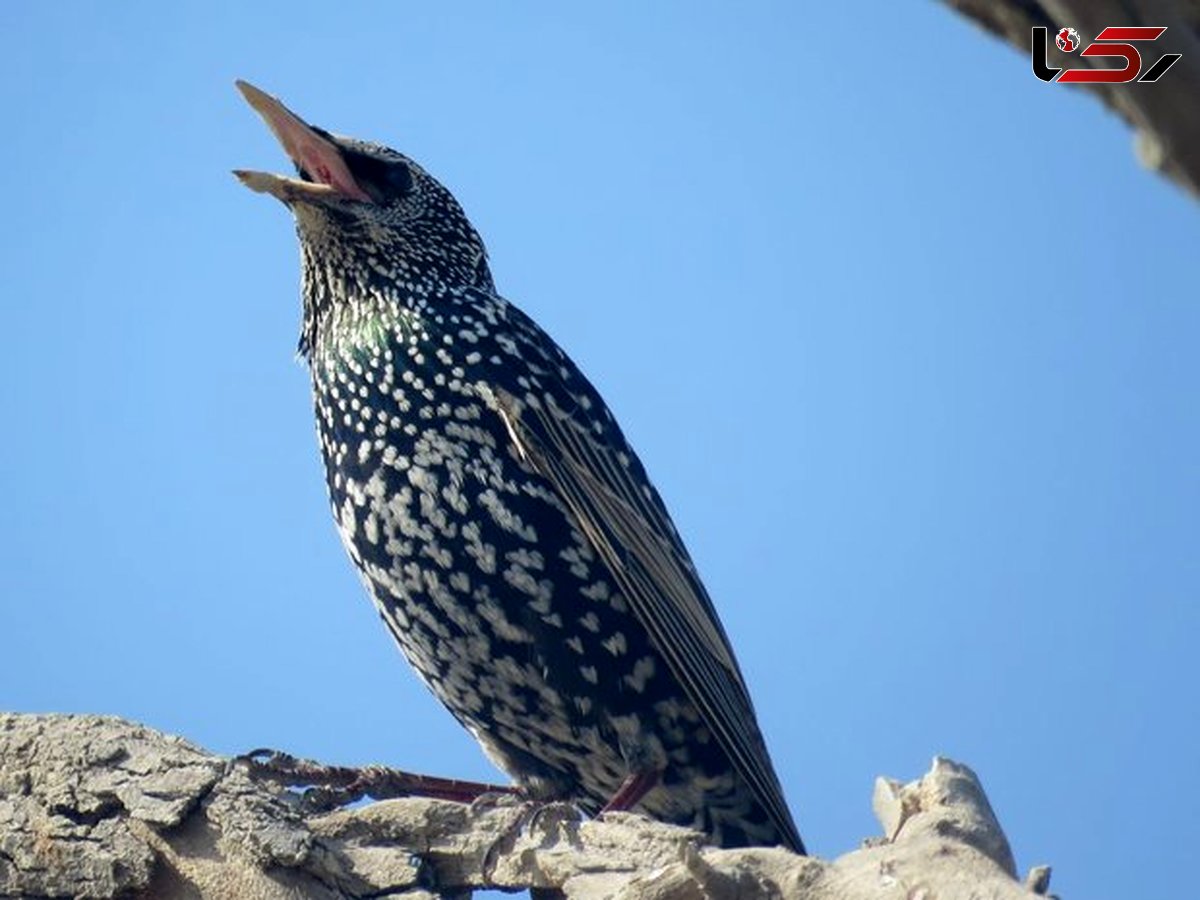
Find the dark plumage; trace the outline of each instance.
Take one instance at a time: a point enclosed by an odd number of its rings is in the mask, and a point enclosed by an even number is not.
[[[255,172],[237,172],[246,185],[284,200],[296,217],[302,253],[304,313],[300,349],[310,366],[318,428],[332,508],[342,539],[387,626],[420,677],[500,767],[533,797],[573,800],[593,813],[614,800],[665,821],[698,827],[723,846],[778,844],[803,852],[757,724],[747,690],[717,615],[661,500],[601,397],[553,339],[495,291],[482,241],[449,191],[408,158],[383,146],[335,136],[308,125],[268,95],[239,82],[242,92],[275,132],[298,168],[299,180]]]

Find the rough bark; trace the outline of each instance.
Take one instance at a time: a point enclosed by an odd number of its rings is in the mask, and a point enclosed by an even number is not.
[[[0,897],[154,898],[164,900],[325,900],[329,898],[465,896],[474,888],[553,888],[572,899],[679,900],[692,897],[917,900],[1032,898],[1045,891],[1049,870],[1034,870],[1025,886],[1016,880],[1012,854],[975,775],[965,766],[938,758],[929,773],[910,785],[879,779],[873,802],[886,834],[830,862],[777,849],[721,850],[703,846],[699,834],[625,813],[587,822],[566,804],[535,807],[512,800],[470,805],[412,797],[324,814],[306,814],[297,794],[250,778],[245,764],[207,752],[193,744],[114,717],[0,714]]]
[[[1167,32],[1152,44],[1140,44],[1144,72],[1164,52],[1182,53],[1182,57],[1158,82],[1086,86],[1135,129],[1135,154],[1145,166],[1158,170],[1188,190],[1195,197],[1200,197],[1200,102],[1195,98],[1200,97],[1200,0],[942,0],[960,13],[1013,45],[1024,58],[1013,63],[1030,67],[1031,27],[1044,25],[1052,35],[1061,27],[1075,27],[1086,44],[1106,26],[1167,26]],[[1113,59],[1083,58],[1078,53],[1064,54],[1051,43],[1049,62],[1054,67],[1114,67]],[[1046,89],[1069,90],[1074,86],[1051,84]]]

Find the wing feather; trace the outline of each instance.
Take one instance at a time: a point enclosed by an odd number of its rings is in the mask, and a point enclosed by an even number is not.
[[[524,400],[500,391],[497,402],[519,452],[547,479],[577,519],[583,531],[612,573],[613,579],[736,768],[751,787],[782,835],[797,849],[802,846],[756,723],[749,693],[712,604],[662,504],[614,423],[597,437],[563,385],[539,395],[527,393]],[[602,401],[584,381],[594,408]]]

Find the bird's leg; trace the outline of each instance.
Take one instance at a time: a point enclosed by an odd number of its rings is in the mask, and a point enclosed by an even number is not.
[[[658,784],[662,774],[662,769],[650,769],[633,772],[627,775],[608,803],[602,808],[601,813],[619,811],[629,811],[652,789]]]
[[[367,797],[377,800],[417,796],[471,803],[488,794],[521,795],[517,787],[421,775],[376,765],[359,768],[327,765],[276,751],[258,750],[239,758],[247,764],[251,777],[275,781],[290,787],[306,786],[303,803],[314,811],[328,811]]]

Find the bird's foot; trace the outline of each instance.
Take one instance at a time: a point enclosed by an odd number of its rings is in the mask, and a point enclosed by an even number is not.
[[[520,803],[520,812],[490,845],[485,855],[481,871],[486,881],[490,882],[501,857],[512,852],[523,834],[534,831],[540,827],[548,834],[559,829],[566,823],[578,823],[584,816],[579,807],[569,802],[558,800],[526,800]],[[552,839],[557,840],[557,832]]]
[[[421,775],[377,765],[364,766],[360,768],[329,765],[270,750],[255,750],[238,758],[247,766],[251,777],[278,783],[291,788],[303,787],[302,802],[310,812],[324,812],[343,807],[366,797],[377,800],[416,796],[470,803],[491,795],[521,795],[516,787]]]

